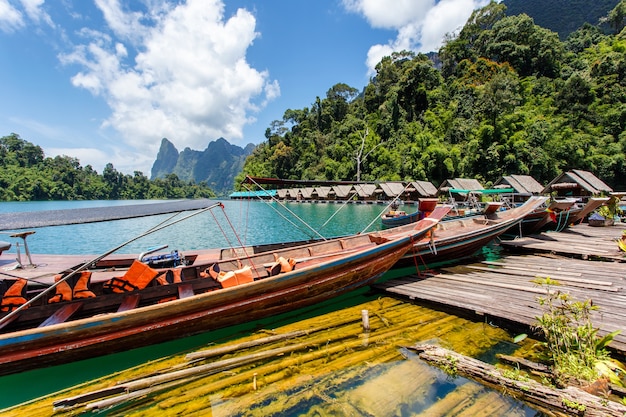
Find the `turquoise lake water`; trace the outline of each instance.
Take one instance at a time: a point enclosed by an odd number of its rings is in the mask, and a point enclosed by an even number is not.
[[[284,205],[274,202],[224,200],[224,209],[216,208],[143,238],[121,249],[118,253],[139,253],[148,248],[167,243],[170,250],[187,250],[239,246],[239,242],[246,244],[257,244],[301,240],[320,237],[332,237],[360,232],[371,223],[370,231],[380,229],[379,215],[387,206],[380,204],[314,204],[288,203]],[[173,216],[166,214],[131,219],[75,225],[35,228],[36,234],[28,238],[28,244],[32,253],[62,254],[100,254],[141,234]],[[15,212],[33,212],[34,217],[39,210],[54,210],[145,203],[145,201],[79,201],[75,202],[22,202],[0,203],[0,213]],[[189,214],[185,211],[173,220]],[[298,220],[303,219],[308,226]]]

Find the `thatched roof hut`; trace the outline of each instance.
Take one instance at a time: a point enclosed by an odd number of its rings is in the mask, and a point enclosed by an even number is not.
[[[547,194],[556,192],[557,196],[592,196],[611,193],[614,190],[606,184],[592,173],[587,171],[579,170],[573,170],[562,173],[553,180],[543,189],[542,193]]]

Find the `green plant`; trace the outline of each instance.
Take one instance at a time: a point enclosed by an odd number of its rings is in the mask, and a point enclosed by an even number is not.
[[[570,399],[563,398],[562,400],[562,404],[566,407],[580,412],[584,412],[586,410],[586,406],[583,404],[577,403],[579,402],[568,400]]]
[[[446,363],[440,368],[450,377],[454,377],[458,376],[457,363],[457,358],[449,355],[446,358]]]
[[[606,377],[613,383],[623,385],[619,374],[626,371],[622,365],[610,357],[606,347],[620,331],[618,331],[599,337],[597,328],[593,327],[590,315],[598,307],[593,305],[591,300],[579,301],[572,299],[569,294],[558,289],[559,282],[548,277],[533,279],[534,283],[546,289],[546,297],[538,297],[539,304],[544,308],[544,312],[541,316],[536,318],[537,322],[535,327],[540,329],[544,335],[546,341],[542,343],[543,349],[543,356],[553,367],[553,373],[557,379],[573,379],[587,381],[594,381],[601,377]]]
[[[597,209],[597,213],[606,219],[612,219],[617,215],[621,215],[622,211],[619,205],[620,199],[614,196],[610,196],[612,197],[604,205]]]

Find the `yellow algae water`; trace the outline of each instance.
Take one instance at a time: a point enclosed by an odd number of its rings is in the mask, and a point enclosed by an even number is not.
[[[245,336],[198,349],[194,360],[181,353],[115,373],[7,410],[7,415],[47,416],[52,415],[76,415],[95,412],[113,416],[193,415],[212,416],[318,416],[334,415],[375,416],[413,415],[436,416],[535,416],[536,412],[515,401],[462,378],[453,379],[438,369],[428,366],[403,347],[426,341],[434,341],[457,352],[472,356],[482,355],[496,346],[515,348],[507,331],[482,323],[478,323],[387,297],[370,300],[269,329],[259,330]],[[368,311],[370,331],[365,333],[362,326],[362,310]],[[108,392],[101,390],[119,387]]]

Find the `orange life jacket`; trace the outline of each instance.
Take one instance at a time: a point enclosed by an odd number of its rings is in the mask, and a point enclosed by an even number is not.
[[[103,290],[108,292],[123,293],[146,288],[151,281],[158,275],[158,271],[151,268],[147,265],[135,260],[123,277],[115,277],[111,279],[103,284]]]
[[[268,273],[271,277],[280,273],[289,272],[293,270],[296,264],[296,260],[292,258],[286,259],[283,257],[279,257],[268,269]]]
[[[72,301],[72,290],[67,280],[60,283],[55,287],[56,291],[55,295],[51,297],[48,301],[48,303],[57,303],[63,301]],[[54,276],[55,283],[58,282],[63,278],[63,274],[59,274]]]
[[[157,282],[161,285],[166,285],[174,283],[178,283],[182,282],[181,276],[182,270],[178,268],[168,270],[164,273],[160,274],[157,278]]]
[[[2,299],[0,305],[0,311],[5,312],[9,312],[14,310],[18,308],[27,302],[25,295],[27,280],[22,278],[13,281],[3,294]],[[11,282],[7,280],[6,282]]]
[[[252,271],[248,265],[240,269],[232,271],[224,272],[219,272],[217,279],[221,284],[223,288],[227,288],[246,283],[252,282],[254,281]]]
[[[91,298],[95,297],[95,294],[89,290],[89,285],[92,272],[88,271],[82,271],[79,276],[73,288],[73,299]]]

